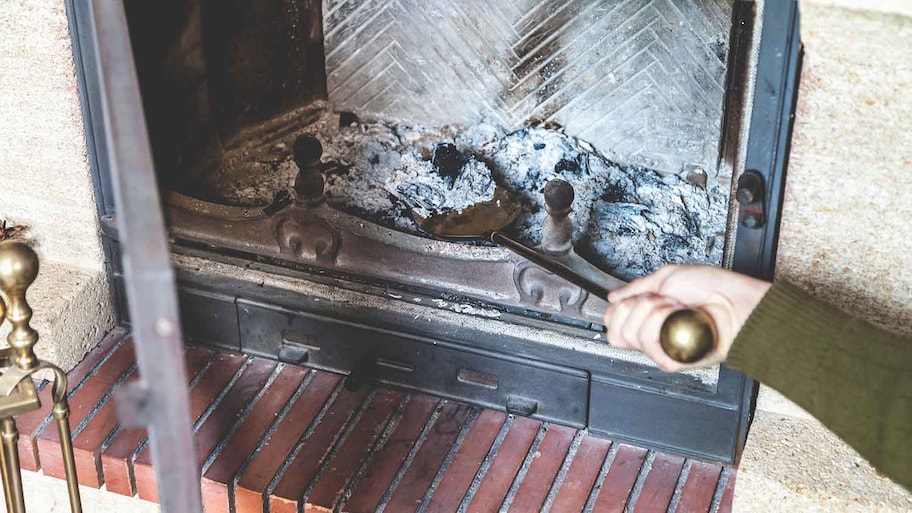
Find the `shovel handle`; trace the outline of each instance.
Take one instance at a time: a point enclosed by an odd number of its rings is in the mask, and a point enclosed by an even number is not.
[[[670,314],[663,323],[660,333],[660,342],[665,353],[674,360],[681,363],[693,363],[703,359],[715,348],[718,337],[715,324],[711,316],[703,310],[695,309],[681,309]],[[506,248],[535,264],[596,296],[606,299],[610,291],[601,285],[578,273],[572,269],[526,246],[495,230],[490,236],[491,242]]]
[[[606,299],[610,290],[580,274],[563,264],[548,257],[501,233],[496,231],[490,234],[491,242],[506,248],[523,257],[542,268],[593,294]]]
[[[705,358],[716,346],[718,338],[716,326],[711,316],[702,309],[683,309],[674,312],[667,317],[663,323],[660,333],[660,342],[665,353],[674,360],[681,363],[695,363]]]

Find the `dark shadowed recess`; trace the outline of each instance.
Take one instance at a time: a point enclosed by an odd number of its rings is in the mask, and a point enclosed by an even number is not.
[[[162,188],[193,193],[195,175],[216,160],[243,129],[327,96],[323,48],[321,1],[315,0],[126,0],[125,4],[159,181]]]

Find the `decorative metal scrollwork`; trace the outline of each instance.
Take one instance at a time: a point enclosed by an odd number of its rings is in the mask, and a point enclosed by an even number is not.
[[[298,259],[326,266],[334,265],[341,246],[341,237],[328,222],[310,213],[292,207],[276,214],[272,221],[273,232],[282,251],[290,253]]]
[[[581,309],[589,295],[586,291],[547,271],[527,261],[516,264],[513,277],[522,302],[529,306],[553,311],[567,315],[581,315]]]

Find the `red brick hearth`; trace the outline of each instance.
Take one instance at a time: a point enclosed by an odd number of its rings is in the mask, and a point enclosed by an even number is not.
[[[304,511],[399,512],[419,510],[431,512],[508,510],[523,512],[617,511],[652,512],[730,512],[735,470],[596,438],[586,432],[425,395],[381,387],[346,390],[342,376],[194,346],[185,352],[198,461],[203,472],[202,487],[206,513],[289,512]],[[74,442],[81,484],[156,502],[158,491],[144,429],[124,429],[116,422],[112,394],[120,385],[134,378],[136,371],[131,340],[119,331],[110,335],[69,374]],[[62,478],[59,442],[45,414],[21,416],[20,454],[24,468]],[[40,392],[46,401],[51,391],[45,385]]]

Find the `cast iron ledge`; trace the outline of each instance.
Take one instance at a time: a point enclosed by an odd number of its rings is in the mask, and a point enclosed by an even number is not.
[[[640,445],[716,461],[733,462],[737,459],[739,426],[745,421],[741,396],[744,384],[741,376],[722,366],[706,376],[662,373],[653,367],[630,360],[639,356],[591,339],[591,331],[512,315],[480,319],[435,306],[429,298],[413,294],[390,297],[387,289],[370,284],[356,284],[325,275],[314,275],[194,248],[174,246],[185,334],[194,342],[222,347],[258,356],[348,374],[363,374],[365,379],[421,391],[570,426],[585,427],[597,433]],[[472,371],[482,379],[462,376],[462,370]],[[493,377],[498,386],[484,386]]]
[[[607,302],[501,248],[464,245],[414,236],[382,227],[339,211],[325,204],[310,208],[296,202],[272,214],[265,213],[262,208],[233,207],[203,201],[173,192],[166,196],[166,212],[173,238],[270,258],[277,264],[303,265],[369,280],[397,283],[406,288],[442,291],[510,309],[520,309],[567,320],[577,325],[599,328]],[[620,282],[605,274],[606,287],[616,287]]]
[[[187,300],[187,293],[194,296],[193,304],[205,310],[205,304],[228,303],[232,309],[243,304],[261,305],[288,312],[303,312],[428,339],[449,341],[466,346],[578,369],[665,392],[717,396],[721,367],[696,369],[680,373],[664,373],[640,352],[619,349],[607,343],[603,331],[593,331],[588,325],[554,321],[550,316],[537,317],[524,310],[499,309],[488,304],[433,290],[395,288],[396,284],[359,280],[348,275],[325,272],[319,269],[286,266],[283,262],[248,254],[227,252],[222,248],[206,248],[177,242],[172,247],[182,299]],[[214,326],[206,327],[206,317],[194,314],[192,325],[187,327],[189,335],[216,334],[208,339],[227,349],[243,350],[236,327],[213,317]]]

